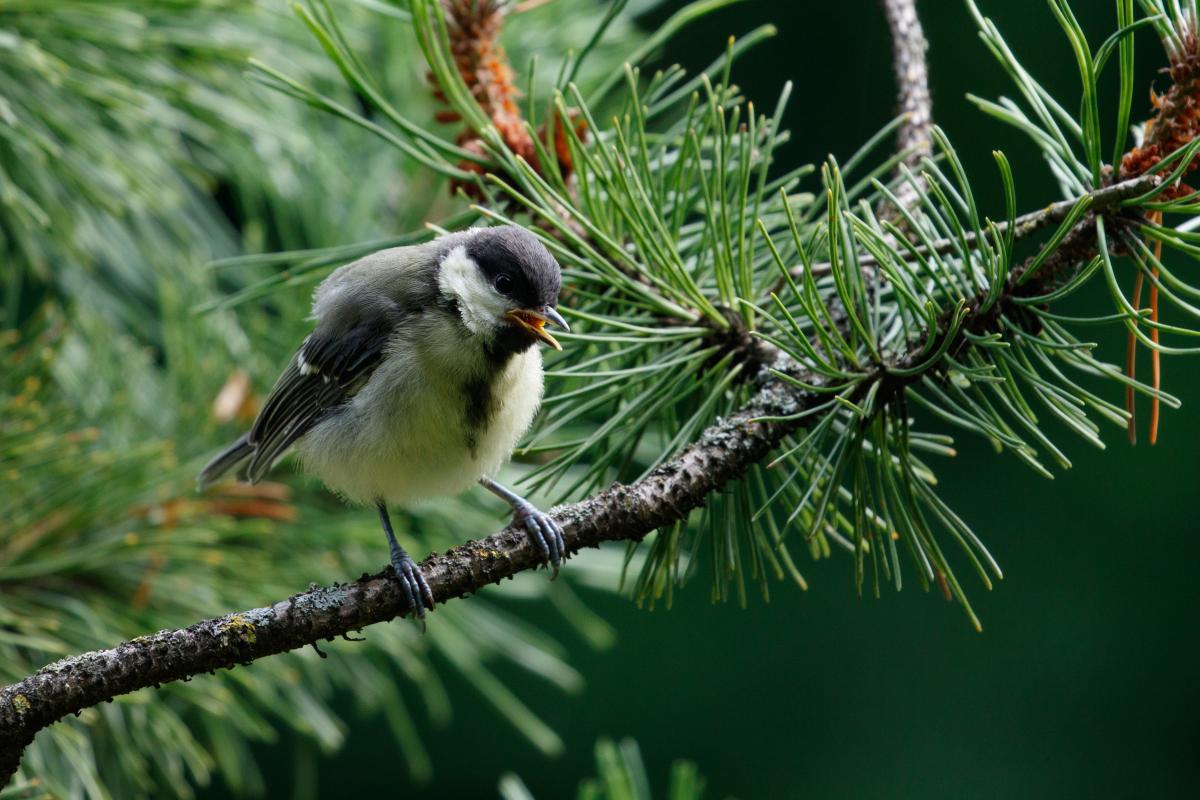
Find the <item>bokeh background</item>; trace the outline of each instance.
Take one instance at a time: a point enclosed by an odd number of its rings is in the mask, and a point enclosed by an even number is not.
[[[430,782],[415,784],[400,762],[385,721],[379,714],[355,715],[342,749],[323,753],[305,737],[284,730],[278,742],[254,747],[270,796],[494,797],[499,775],[515,771],[541,799],[572,796],[581,777],[593,773],[593,744],[601,736],[636,738],[655,787],[661,790],[673,759],[693,759],[708,782],[707,798],[1194,796],[1200,784],[1197,619],[1200,603],[1193,576],[1200,558],[1199,375],[1194,360],[1166,359],[1165,388],[1185,399],[1183,411],[1165,413],[1159,445],[1129,447],[1121,430],[1109,429],[1104,453],[1063,435],[1075,467],[1049,482],[969,436],[958,436],[958,458],[937,465],[943,497],[982,535],[1007,575],[990,594],[968,577],[966,584],[985,631],[974,633],[959,608],[913,587],[875,599],[855,596],[852,562],[844,557],[802,566],[811,589],[776,584],[768,604],[752,592],[748,608],[710,604],[704,568],[669,609],[644,610],[608,591],[580,589],[581,596],[618,633],[614,646],[597,652],[544,603],[521,603],[517,613],[560,638],[586,686],[581,693],[565,693],[511,666],[496,671],[563,738],[565,753],[548,759],[504,723],[460,673],[446,667],[443,675],[455,712],[449,725],[420,727],[434,769]],[[724,46],[726,37],[772,21],[779,35],[737,63],[734,74],[747,95],[770,108],[786,79],[796,83],[786,123],[793,136],[781,153],[786,166],[849,155],[894,115],[894,89],[888,33],[876,0],[789,4],[752,0],[704,19],[668,47],[659,60],[702,69]],[[1014,166],[1020,210],[1032,209],[1059,198],[1032,145],[976,110],[964,96],[1012,93],[1006,78],[980,42],[963,2],[926,0],[919,4],[927,36],[935,120],[949,132],[993,215],[1003,212],[990,151],[1002,148]],[[1066,41],[1043,0],[981,0],[1030,71],[1070,106],[1078,95],[1076,66]],[[296,173],[303,193],[353,192],[385,163],[380,159],[360,176]],[[1111,2],[1076,0],[1075,11],[1094,44],[1115,26]],[[1152,35],[1139,39],[1139,112],[1163,60]],[[260,249],[304,240],[288,229],[296,220],[276,219],[280,230],[239,230]],[[216,198],[235,217],[252,202],[219,183]],[[1123,357],[1123,334],[1095,331],[1113,362]],[[671,1],[637,21],[651,30],[681,3]],[[1100,286],[1071,300],[1092,310],[1108,302]],[[230,789],[218,779],[200,797],[226,797]],[[330,645],[330,658],[368,643]],[[289,118],[300,137],[312,116]],[[351,241],[377,230],[346,226]],[[555,0],[566,16],[577,0]],[[272,670],[269,660],[250,669]]]

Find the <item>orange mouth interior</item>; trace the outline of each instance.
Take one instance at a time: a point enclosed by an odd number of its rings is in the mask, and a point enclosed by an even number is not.
[[[519,309],[515,309],[505,313],[507,317],[523,327],[536,338],[556,350],[562,350],[561,344],[545,329],[547,320],[539,314]]]
[[[520,310],[517,310],[509,313],[527,326],[533,328],[536,332],[541,332],[544,328],[546,324],[546,320],[540,316],[532,313]]]

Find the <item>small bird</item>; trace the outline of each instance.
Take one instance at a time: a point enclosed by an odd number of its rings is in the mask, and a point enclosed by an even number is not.
[[[528,501],[492,479],[533,420],[543,395],[543,366],[538,342],[561,351],[561,345],[545,328],[548,323],[570,330],[557,309],[561,278],[560,265],[534,235],[517,226],[499,226],[448,234],[425,244],[382,250],[337,269],[315,289],[312,314],[316,324],[275,384],[250,430],[213,458],[198,476],[200,490],[236,467],[240,479],[256,484],[289,449],[297,453],[301,466],[350,503],[375,505],[389,544],[391,566],[418,617],[435,604],[429,585],[393,533],[387,506],[460,492],[477,482],[509,503],[529,536],[557,572],[566,548],[559,524]]]

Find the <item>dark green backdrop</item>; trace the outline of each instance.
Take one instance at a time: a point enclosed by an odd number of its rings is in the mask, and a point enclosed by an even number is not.
[[[564,737],[569,752],[555,761],[543,759],[477,702],[468,687],[453,686],[457,718],[451,729],[426,732],[437,772],[433,785],[413,788],[386,747],[382,723],[357,725],[343,753],[318,760],[323,794],[368,791],[399,797],[493,797],[498,774],[515,769],[541,799],[573,796],[577,780],[592,769],[592,744],[599,735],[636,737],[657,786],[678,756],[696,760],[709,780],[708,797],[925,797],[1196,796],[1198,723],[1195,565],[1200,558],[1197,444],[1200,440],[1200,387],[1195,360],[1166,360],[1166,388],[1188,401],[1183,411],[1166,414],[1159,446],[1131,449],[1118,429],[1108,431],[1106,453],[1062,436],[1077,467],[1049,482],[968,436],[959,436],[960,457],[938,465],[945,496],[989,544],[1008,576],[990,595],[965,576],[985,632],[973,633],[959,609],[913,587],[878,600],[855,598],[849,558],[803,566],[812,588],[776,587],[769,605],[755,597],[747,610],[709,604],[704,571],[669,611],[645,612],[612,595],[588,596],[621,633],[617,648],[598,656],[565,633],[589,687],[581,696],[566,696],[516,676],[521,692]],[[759,0],[719,15],[692,29],[667,56],[695,69],[721,50],[726,36],[772,20],[781,34],[737,66],[735,73],[749,96],[770,108],[784,79],[796,81],[788,124],[794,136],[783,157],[792,163],[819,160],[829,151],[844,158],[893,114],[893,89],[887,31],[875,0],[776,3]],[[1044,170],[1021,138],[976,112],[963,95],[1012,93],[959,0],[924,0],[920,5],[928,35],[936,120],[948,130],[981,186],[997,189],[990,150],[1003,148],[1014,166],[1022,211],[1056,198]],[[1072,107],[1078,97],[1073,56],[1043,0],[980,0],[1031,70]],[[1072,3],[1095,44],[1111,31],[1115,11],[1107,0]],[[278,797],[292,794],[291,743],[262,751]],[[1148,33],[1138,38],[1140,71],[1148,82],[1162,62],[1157,42]],[[1123,336],[1102,333],[1111,361],[1122,359]],[[1078,301],[1096,309],[1108,300],[1098,291]],[[993,190],[986,206],[995,217],[1003,212]],[[1136,111],[1145,114],[1146,84],[1138,89]],[[544,625],[561,632],[557,618],[545,613]]]

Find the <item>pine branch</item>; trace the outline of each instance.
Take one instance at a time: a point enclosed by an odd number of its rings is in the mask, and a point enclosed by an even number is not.
[[[1141,176],[1144,180],[1125,180],[1088,193],[1088,208],[1093,212],[1106,210],[1126,200],[1140,196],[1158,187],[1164,181],[1161,175],[1150,174]],[[1019,240],[1066,220],[1081,202],[1078,198],[1056,202],[1036,211],[1022,215],[1014,220],[1011,226],[1013,238]],[[931,253],[944,254],[951,253],[963,245],[975,246],[979,238],[975,232],[965,232],[962,238],[945,238],[937,240],[931,247],[918,243],[912,247],[912,255],[925,256]],[[813,274],[818,276],[828,274],[831,268],[830,262],[819,262],[812,265]],[[870,252],[860,255],[860,264],[864,269],[878,264],[876,259]],[[1010,229],[1008,221],[996,222],[996,232],[1001,235],[1008,234]],[[802,265],[798,265],[790,270],[793,277],[800,278],[806,268]]]
[[[313,589],[274,604],[131,640],[114,648],[64,659],[0,691],[0,787],[7,783],[19,765],[22,751],[39,731],[67,715],[127,693],[308,646],[407,614],[410,609],[388,571],[347,584]],[[728,483],[741,477],[802,424],[813,424],[817,415],[798,421],[794,416],[827,403],[824,395],[802,389],[761,369],[761,386],[746,407],[708,428],[693,445],[640,481],[627,485],[616,484],[586,500],[554,509],[570,552],[616,540],[638,541],[654,530],[683,519]],[[511,525],[496,534],[427,558],[420,565],[438,603],[474,594],[488,585],[541,565],[540,557],[522,529]],[[1043,260],[1034,279],[1017,285],[1028,265],[1013,269],[997,309],[1017,295],[1034,296],[1073,265],[1096,253],[1094,226],[1080,222],[1051,258]],[[1147,191],[1161,180],[1156,176],[1144,176],[1096,194],[1094,214],[1128,194]],[[996,312],[967,317],[947,350],[954,353],[964,344],[963,331],[986,334],[996,322]],[[772,368],[814,386],[824,383],[820,375],[806,373],[787,357],[778,354]],[[922,348],[916,345],[901,364],[922,358]],[[749,357],[761,361],[771,350],[759,348]],[[897,389],[906,378],[880,378]],[[758,421],[789,416],[789,421]]]
[[[912,166],[931,151],[932,104],[929,87],[926,54],[928,47],[915,7],[915,0],[881,0],[893,42],[893,68],[898,89],[899,109],[906,118],[898,133],[897,150],[908,154],[905,162]]]
[[[897,131],[897,151],[904,154],[903,163],[915,171],[922,159],[932,153],[932,102],[929,88],[926,55],[928,46],[915,6],[915,0],[881,0],[893,43],[893,69],[898,91],[898,109],[904,120]],[[913,188],[903,184],[897,198],[908,208],[916,198]]]

